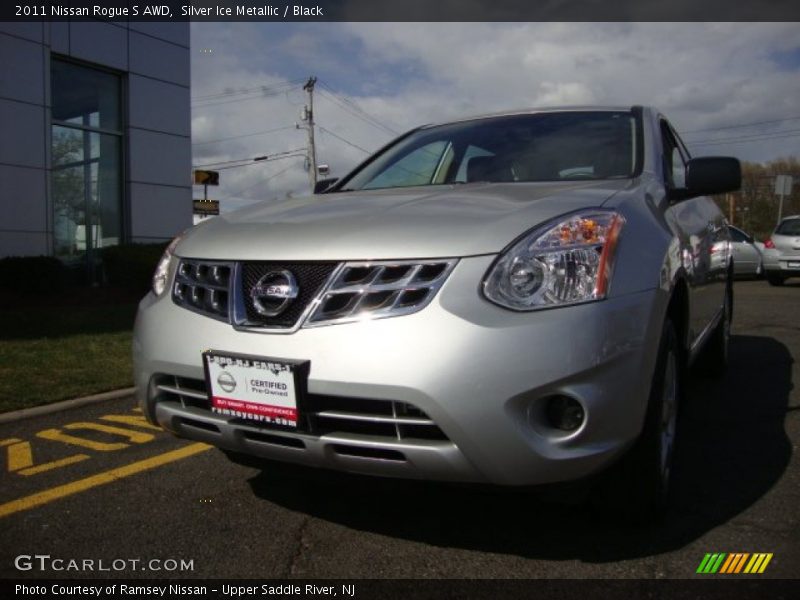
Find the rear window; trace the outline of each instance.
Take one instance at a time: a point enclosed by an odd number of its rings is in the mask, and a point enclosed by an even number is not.
[[[800,236],[800,219],[794,218],[796,219],[787,219],[780,223],[775,232],[775,233],[780,235],[795,236]]]

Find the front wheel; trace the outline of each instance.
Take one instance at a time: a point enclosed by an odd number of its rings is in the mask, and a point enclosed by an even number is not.
[[[667,319],[663,328],[643,429],[632,449],[611,469],[599,492],[600,504],[632,524],[643,524],[660,518],[666,508],[672,473],[672,461],[676,432],[678,408],[681,395],[681,356],[675,326]]]

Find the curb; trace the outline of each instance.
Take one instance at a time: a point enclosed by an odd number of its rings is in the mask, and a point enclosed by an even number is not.
[[[135,387],[131,387],[121,389],[63,401],[19,410],[6,413],[0,414],[0,424],[12,422],[43,415],[49,414],[83,406],[122,398],[132,395],[135,391]]]

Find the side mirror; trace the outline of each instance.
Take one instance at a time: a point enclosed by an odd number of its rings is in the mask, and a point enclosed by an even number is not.
[[[690,194],[696,195],[715,194],[739,190],[741,186],[741,167],[738,159],[730,157],[703,157],[692,159],[688,162],[686,170],[686,188]]]
[[[313,193],[316,194],[324,193],[338,181],[338,178],[325,178],[317,181],[314,187]]]

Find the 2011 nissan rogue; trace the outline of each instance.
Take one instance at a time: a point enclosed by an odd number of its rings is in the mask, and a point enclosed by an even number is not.
[[[692,158],[668,121],[655,108],[633,107],[526,110],[420,127],[396,139],[339,181],[321,182],[315,196],[261,204],[209,220],[174,240],[162,258],[136,320],[134,348],[137,399],[148,418],[176,435],[217,445],[234,460],[257,457],[375,475],[516,486],[575,480],[611,467],[620,498],[636,512],[655,515],[664,504],[669,483],[677,410],[685,368],[701,356],[710,370],[725,369],[732,310],[732,258],[725,218],[708,195],[740,187],[740,163],[731,157]]]

